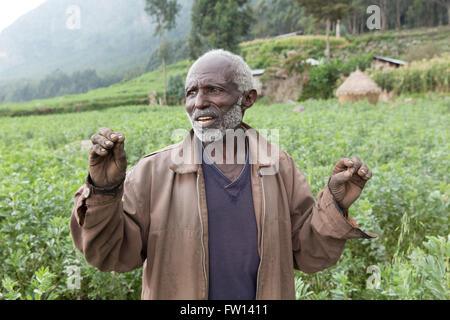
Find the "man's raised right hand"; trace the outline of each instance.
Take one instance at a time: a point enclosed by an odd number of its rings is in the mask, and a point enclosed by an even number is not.
[[[89,163],[89,172],[94,186],[101,188],[111,188],[116,186],[124,180],[126,174],[127,162],[124,147],[125,136],[120,132],[112,130],[108,128],[100,128],[98,133],[94,134],[91,138],[93,145],[90,150]]]

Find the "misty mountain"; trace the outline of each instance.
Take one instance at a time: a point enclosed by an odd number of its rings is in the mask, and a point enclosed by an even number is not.
[[[100,74],[116,72],[147,63],[152,51],[159,46],[159,37],[154,35],[155,26],[152,19],[144,10],[146,0],[48,0],[44,3],[20,18],[12,25],[0,33],[0,80],[23,78],[34,78],[41,77],[56,69],[68,72],[90,68],[96,69]],[[167,39],[171,40],[183,38],[189,33],[191,7],[194,0],[178,0],[182,7],[178,16],[176,28],[167,33]]]

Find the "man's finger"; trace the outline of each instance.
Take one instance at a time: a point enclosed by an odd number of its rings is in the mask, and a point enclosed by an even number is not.
[[[107,138],[112,141],[115,142],[123,142],[125,139],[124,134],[118,131],[111,131],[111,132]]]
[[[372,177],[372,172],[370,169],[368,172],[363,178],[364,179],[367,181],[368,180]]]
[[[124,142],[116,142],[114,146],[113,151],[114,158],[118,166],[122,168],[120,169],[126,169],[127,164],[126,159],[126,153],[124,147]]]
[[[360,168],[359,168],[358,172],[357,172],[360,177],[364,178],[367,174],[369,171],[369,170],[366,164],[362,163]]]
[[[345,159],[345,160],[344,162],[347,167],[353,167],[354,165],[354,161],[353,163],[352,159]]]
[[[337,165],[340,167],[345,168],[352,167],[353,165],[353,161],[351,159],[347,158],[342,158],[338,163]]]
[[[351,167],[346,170],[336,174],[332,175],[331,179],[333,184],[338,185],[342,184],[350,180],[350,179],[353,175],[355,171],[355,168]]]
[[[114,142],[118,142],[120,143],[125,141],[125,137],[124,134],[118,131],[113,131],[110,136],[110,140]]]
[[[103,128],[100,128],[98,133],[108,139],[110,139],[111,135],[113,132],[112,130],[106,127],[101,127]]]
[[[108,151],[106,149],[102,147],[99,144],[95,144],[91,147],[90,154],[95,157],[98,156],[102,157],[108,154]]]
[[[111,141],[105,137],[99,134],[95,134],[91,137],[91,141],[92,141],[94,145],[97,144],[99,144],[102,148],[106,149],[110,149],[113,148],[114,144],[115,143]]]
[[[347,158],[343,158],[339,160],[333,169],[333,173],[336,174],[343,171],[348,170],[346,169],[353,166],[353,163],[351,159]]]
[[[357,170],[359,170],[362,164],[361,160],[357,157],[353,157],[351,160],[353,163],[353,167]]]
[[[112,132],[110,138],[115,142],[113,150],[114,158],[116,162],[119,166],[123,166],[126,168],[127,163],[126,162],[126,153],[124,147],[125,136],[121,132],[117,131],[113,131],[115,132]]]

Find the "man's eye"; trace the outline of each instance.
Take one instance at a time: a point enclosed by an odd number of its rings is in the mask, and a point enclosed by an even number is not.
[[[196,92],[196,90],[189,90],[186,95],[189,96],[191,96],[195,94]]]
[[[221,91],[220,88],[215,87],[211,87],[209,90],[210,92],[215,93],[219,93]]]

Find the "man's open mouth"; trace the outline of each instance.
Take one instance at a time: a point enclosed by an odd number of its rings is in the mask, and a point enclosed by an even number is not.
[[[196,118],[196,121],[200,123],[203,126],[207,126],[211,124],[215,121],[216,117],[212,116],[200,116]]]

